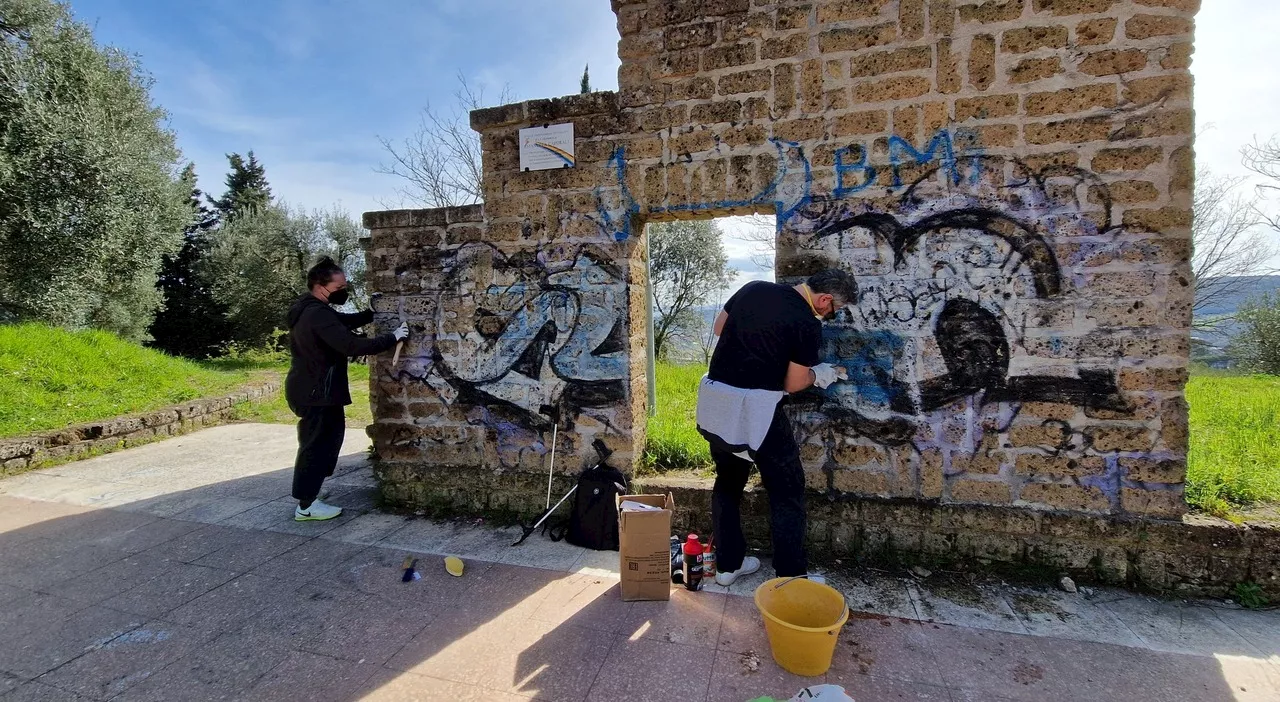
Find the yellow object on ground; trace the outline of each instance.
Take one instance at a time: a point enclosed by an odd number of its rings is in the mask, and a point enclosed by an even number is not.
[[[450,556],[445,558],[445,567],[447,572],[454,577],[462,577],[464,570],[464,564],[462,560],[456,557]]]
[[[841,629],[847,620],[849,611],[842,594],[831,587],[801,578],[775,578],[764,583],[755,590],[754,599],[764,619],[766,631],[774,660],[788,672],[802,676],[820,676],[829,669]]]

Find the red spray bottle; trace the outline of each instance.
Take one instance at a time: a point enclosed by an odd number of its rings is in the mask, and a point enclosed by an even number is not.
[[[683,571],[684,583],[687,590],[695,591],[699,590],[703,574],[703,548],[696,534],[689,534],[683,547],[684,563]]]

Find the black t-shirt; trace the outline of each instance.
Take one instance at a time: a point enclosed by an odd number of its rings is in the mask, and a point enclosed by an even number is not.
[[[754,281],[745,285],[728,300],[723,308],[729,315],[711,360],[708,373],[710,379],[744,389],[784,390],[784,380],[790,362],[809,367],[818,365],[822,327],[805,298],[791,286],[759,281]]]

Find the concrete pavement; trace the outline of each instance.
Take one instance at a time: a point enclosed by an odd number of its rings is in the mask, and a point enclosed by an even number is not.
[[[0,480],[0,700],[417,699],[694,699],[746,701],[765,694],[784,699],[815,680],[792,677],[774,666],[750,593],[768,571],[732,587],[695,593],[676,590],[670,603],[624,603],[617,596],[616,554],[591,552],[536,536],[517,548],[510,546],[520,532],[472,522],[440,522],[377,511],[361,433],[351,430],[338,475],[325,484],[346,514],[331,522],[293,523],[289,486],[294,445],[292,427],[242,423]],[[857,614],[845,628],[827,682],[844,685],[856,700],[1280,700],[1280,613],[1239,610],[1223,603],[1167,601],[1104,588],[1076,594],[940,575],[921,581],[867,569],[832,576]],[[458,580],[443,573],[440,554],[462,555],[469,570]],[[422,579],[402,584],[400,563],[406,554],[418,556]]]

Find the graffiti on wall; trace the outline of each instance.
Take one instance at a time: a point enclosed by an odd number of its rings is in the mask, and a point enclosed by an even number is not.
[[[1125,411],[1113,367],[1081,367],[1066,342],[1047,329],[1051,317],[1072,314],[1073,285],[1045,234],[1087,241],[1110,237],[1116,228],[1083,215],[1075,194],[1099,185],[1088,171],[1059,168],[1037,173],[1016,159],[982,156],[961,162],[953,158],[930,169],[903,189],[892,208],[833,198],[815,198],[787,224],[788,231],[800,235],[806,247],[852,267],[859,279],[860,297],[825,332],[826,356],[847,369],[851,380],[829,390],[822,404],[823,411],[850,424],[860,434],[888,446],[910,444],[933,413],[965,399],[981,405],[1002,403],[1053,402],[1098,410]],[[1071,195],[1067,201],[1049,196],[1050,189]],[[1070,318],[1057,320],[1057,326],[1072,326]]]
[[[773,139],[777,168],[757,191],[741,198],[642,206],[629,190],[626,153],[620,147],[607,162],[609,183],[595,189],[595,213],[562,213],[562,217],[591,219],[599,235],[596,243],[571,246],[546,241],[509,254],[488,243],[467,243],[449,254],[436,312],[433,356],[425,380],[447,402],[471,408],[468,418],[505,436],[538,435],[556,424],[567,429],[584,411],[607,426],[609,408],[628,398],[628,282],[612,243],[629,240],[634,222],[657,215],[764,208],[777,212],[778,231],[800,243],[792,258],[841,265],[857,274],[861,296],[825,328],[825,357],[847,369],[849,380],[832,387],[812,405],[829,431],[858,436],[882,446],[915,449],[958,411],[995,418],[1000,431],[1014,419],[1022,402],[1052,402],[1114,412],[1127,411],[1116,384],[1116,368],[1081,365],[1069,340],[1055,338],[1052,329],[1072,326],[1060,316],[1069,313],[1080,282],[1058,259],[1052,240],[1099,242],[1117,233],[1105,184],[1088,171],[1058,166],[1037,171],[1015,158],[987,155],[971,132],[940,130],[918,147],[896,136],[885,140],[887,165],[870,165],[871,142],[837,149],[831,192],[815,193],[811,161],[798,143]],[[961,449],[974,450],[982,438],[970,432]],[[1074,430],[1067,424],[1060,448],[1070,446]]]
[[[469,243],[456,250],[438,300],[435,336],[435,359],[427,381],[451,403],[464,393],[478,405],[500,404],[522,411],[534,425],[544,425],[568,410],[607,405],[626,397],[626,288],[624,275],[600,252],[583,247],[565,251],[551,247],[510,258],[488,243]]]

